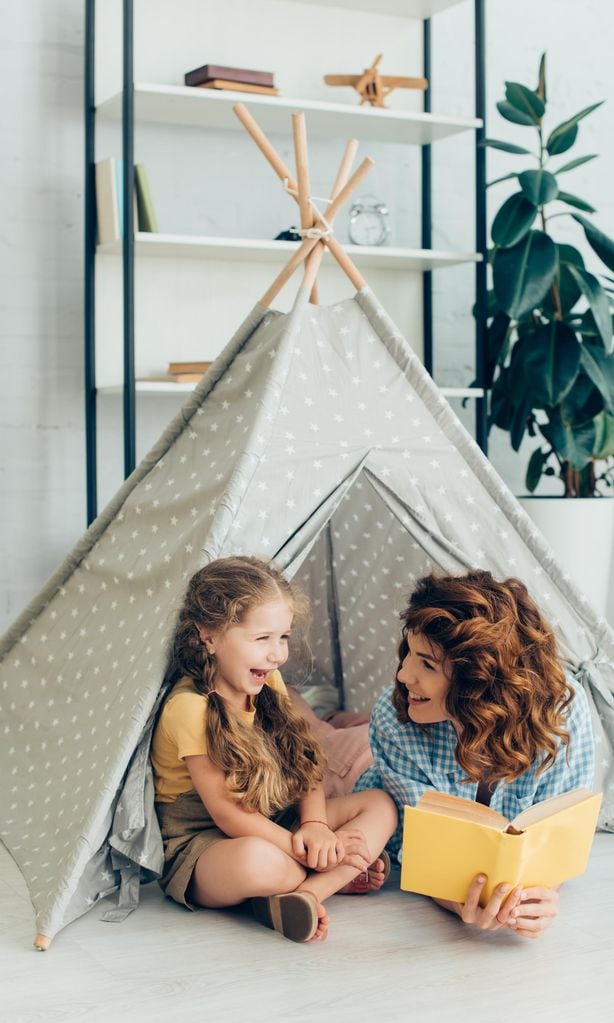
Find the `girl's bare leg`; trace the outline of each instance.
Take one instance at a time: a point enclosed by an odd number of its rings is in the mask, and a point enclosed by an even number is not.
[[[207,908],[222,908],[238,904],[249,898],[288,893],[294,891],[306,877],[306,871],[301,865],[271,843],[259,837],[250,836],[234,839],[227,839],[217,842],[203,852],[196,863],[188,891],[190,901]]]
[[[219,841],[203,852],[196,863],[188,891],[188,898],[195,904],[209,908],[223,908],[238,904],[250,898],[284,894],[295,891],[306,878],[307,872],[302,866],[274,845],[259,837],[251,836]],[[329,918],[317,895],[314,891],[317,902],[318,927],[313,940],[325,940],[328,931]]]
[[[334,832],[344,828],[357,828],[364,834],[371,855],[373,867],[377,866],[377,858],[396,828],[397,822],[397,812],[393,800],[381,790],[369,790],[347,796],[327,800],[326,806],[328,823]],[[321,903],[331,895],[339,891],[351,882],[362,872],[357,867],[340,865],[326,872],[312,872],[299,886],[299,890],[307,889],[313,892]]]

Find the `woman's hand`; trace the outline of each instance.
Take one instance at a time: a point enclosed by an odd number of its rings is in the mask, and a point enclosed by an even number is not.
[[[522,890],[520,901],[519,905],[511,911],[511,923],[516,933],[524,937],[532,939],[539,937],[552,923],[558,913],[558,903],[559,895],[558,890],[541,887],[529,887]]]
[[[510,885],[505,883],[498,885],[485,907],[479,905],[480,896],[487,880],[486,875],[478,875],[470,885],[465,903],[455,903],[436,900],[439,904],[459,915],[464,922],[485,930],[496,930],[506,927],[516,930],[517,926],[514,914],[520,904],[523,890],[519,885],[510,892]]]
[[[339,829],[336,833],[337,839],[342,843],[343,851],[338,861],[338,865],[351,866],[361,871],[366,871],[373,859],[368,848],[364,834],[358,829]]]
[[[325,871],[339,864],[343,859],[345,852],[343,842],[326,824],[318,822],[310,822],[300,826],[292,836],[292,848],[297,859],[311,870],[320,871]]]

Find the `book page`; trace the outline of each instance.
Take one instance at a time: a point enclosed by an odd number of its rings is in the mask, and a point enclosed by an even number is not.
[[[535,804],[518,814],[511,823],[515,829],[524,829],[571,806],[590,798],[594,794],[585,788],[578,788],[569,792],[556,796]]]
[[[417,804],[417,809],[470,821],[474,823],[496,828],[501,831],[505,830],[509,823],[508,819],[485,805],[476,803],[472,800],[463,798],[434,791],[424,793]]]

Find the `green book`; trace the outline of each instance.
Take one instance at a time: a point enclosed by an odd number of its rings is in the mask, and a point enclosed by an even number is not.
[[[135,180],[138,215],[139,230],[143,232],[158,233],[158,225],[154,210],[145,169],[142,164],[135,164]]]

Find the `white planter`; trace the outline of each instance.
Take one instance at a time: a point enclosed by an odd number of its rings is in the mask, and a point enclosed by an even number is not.
[[[611,619],[610,595],[614,544],[614,498],[583,498],[537,497],[527,496],[518,498],[525,510],[542,533],[564,569],[588,598],[595,611]]]

